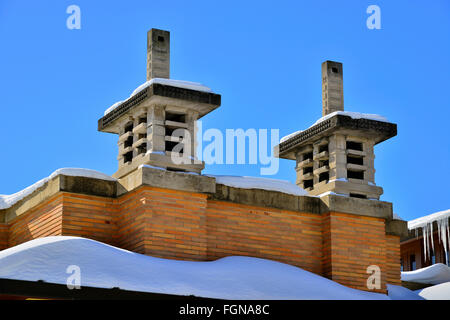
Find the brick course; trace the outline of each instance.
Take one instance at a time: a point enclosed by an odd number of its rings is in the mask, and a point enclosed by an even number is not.
[[[366,281],[369,276],[366,272],[368,265],[378,265],[381,269],[382,293],[386,282],[400,284],[400,246],[398,237],[385,235],[385,219],[333,212],[325,214],[292,211],[234,203],[229,201],[210,200],[206,194],[171,190],[147,186],[142,186],[118,198],[91,196],[66,192],[61,192],[11,221],[9,226],[0,224],[0,246],[13,246],[35,238],[54,235],[66,235],[86,237],[140,253],[163,258],[203,261],[234,255],[242,255],[270,259],[294,265],[354,288],[367,290]]]

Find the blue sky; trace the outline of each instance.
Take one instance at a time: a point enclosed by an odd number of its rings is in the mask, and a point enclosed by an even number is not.
[[[203,118],[203,128],[229,128],[279,128],[281,136],[308,127],[321,116],[321,63],[326,60],[335,60],[344,63],[345,110],[380,114],[398,124],[398,136],[376,146],[376,183],[384,188],[382,200],[394,202],[394,211],[407,220],[450,208],[448,163],[450,158],[448,119],[450,115],[449,85],[450,69],[450,2],[446,0],[414,1],[198,1],[16,1],[0,0],[0,83],[1,109],[0,194],[14,193],[62,167],[79,167],[95,169],[112,175],[117,169],[117,136],[97,132],[97,120],[110,105],[127,97],[131,91],[146,80],[146,31],[152,27],[171,30],[171,78],[201,82],[222,95],[222,107]],[[259,165],[210,165],[203,173],[258,176]],[[81,7],[81,30],[69,30],[66,26],[66,8],[73,3]],[[373,3],[381,8],[381,30],[369,30],[366,26],[366,8]],[[295,181],[294,161],[281,160],[279,173],[274,178]]]

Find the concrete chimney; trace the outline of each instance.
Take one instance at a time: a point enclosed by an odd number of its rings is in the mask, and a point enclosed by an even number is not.
[[[148,81],[154,78],[170,78],[170,33],[171,32],[157,29],[151,29],[147,35],[147,81]]]
[[[344,111],[343,83],[343,68],[342,63],[331,61],[326,61],[322,63],[322,116],[329,114],[336,111]]]

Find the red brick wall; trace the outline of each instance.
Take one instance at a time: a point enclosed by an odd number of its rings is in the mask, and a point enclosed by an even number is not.
[[[14,219],[9,226],[9,230],[8,245],[11,247],[36,238],[58,235],[62,235],[62,223],[63,201],[63,194],[61,193],[56,196],[31,209],[27,212]]]
[[[322,256],[322,215],[286,211],[270,208],[263,208],[218,201],[208,201],[207,218],[208,260],[233,255],[245,255],[275,260],[298,266],[312,272],[322,274],[321,262]]]
[[[3,223],[0,223],[0,250],[2,250],[8,248],[8,234],[9,230],[8,229],[8,225]]]
[[[118,235],[117,243],[120,247],[158,257],[194,260],[211,260],[232,255],[246,255],[276,260],[296,265],[312,272],[321,273],[322,243],[321,216],[317,215],[241,205],[228,202],[208,201],[206,195],[148,187],[142,187],[120,199],[120,209],[117,217]]]
[[[82,194],[63,193],[63,207],[62,234],[68,236],[78,236],[92,239],[110,244],[115,244],[114,238],[116,233],[116,227],[113,220],[117,212],[117,207],[114,199],[94,196],[80,195]]]
[[[400,274],[401,270],[400,269],[400,239],[398,236],[386,235],[386,256],[387,278],[387,283],[397,285],[401,285]]]
[[[405,241],[401,244],[400,249],[401,253],[401,257],[403,261],[404,271],[411,271],[411,256],[414,255],[416,263],[416,269],[423,268],[431,265],[433,261],[427,252],[425,255],[424,246],[424,241],[422,235],[419,234],[418,237],[413,238]],[[442,243],[439,238],[437,231],[435,231],[433,235],[434,251],[435,259],[435,263],[441,263],[446,264],[446,256],[444,248]],[[433,254],[431,239],[428,238],[430,249],[429,254]]]
[[[381,291],[385,292],[386,276],[386,246],[385,223],[383,219],[351,215],[347,214],[332,212],[324,216],[323,224],[324,236],[324,254],[323,261],[324,275],[333,280],[351,287],[363,290],[367,290],[367,279],[371,275],[367,273],[367,266],[376,265],[381,268]]]
[[[369,276],[366,272],[368,266],[376,265],[381,268],[382,292],[386,282],[399,283],[399,237],[385,236],[385,220],[334,212],[322,215],[243,205],[229,202],[208,200],[207,195],[143,186],[117,199],[91,196],[63,192],[15,219],[9,224],[8,245],[13,246],[35,238],[53,235],[64,235],[81,236],[116,245],[122,248],[157,257],[191,260],[212,260],[231,255],[243,255],[270,259],[294,265],[352,287],[367,290],[366,281]],[[0,247],[2,241],[0,228]]]
[[[206,260],[206,234],[205,223],[206,195],[149,187],[141,187],[120,199],[120,211],[117,217],[118,235],[117,243],[121,247],[138,252],[158,257],[195,260]]]

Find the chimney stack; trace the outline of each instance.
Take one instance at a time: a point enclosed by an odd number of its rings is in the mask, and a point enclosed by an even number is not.
[[[157,29],[151,29],[147,35],[147,81],[148,81],[154,78],[170,78],[170,33],[171,32]]]
[[[343,84],[343,70],[342,63],[331,61],[326,61],[322,63],[322,116],[326,116],[326,115],[336,111],[344,111]]]

